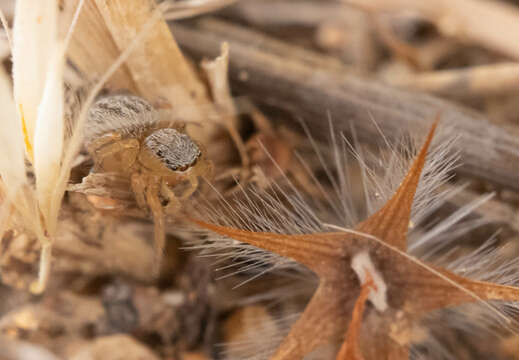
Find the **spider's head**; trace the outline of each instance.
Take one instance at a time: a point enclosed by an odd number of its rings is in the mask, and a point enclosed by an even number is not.
[[[201,151],[197,144],[187,135],[171,128],[163,128],[155,131],[144,140],[144,147],[148,153],[170,171],[179,172],[186,172],[196,164],[201,155]]]

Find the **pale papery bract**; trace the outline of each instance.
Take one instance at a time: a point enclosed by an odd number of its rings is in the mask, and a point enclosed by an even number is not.
[[[63,43],[56,42],[51,49],[50,59],[44,91],[38,109],[38,114],[35,131],[34,144],[34,169],[39,206],[46,223],[47,232],[51,234],[55,232],[59,206],[53,206],[54,190],[60,170],[64,141],[64,100],[63,75],[65,64]]]
[[[44,92],[50,59],[47,53],[54,48],[58,34],[58,5],[56,0],[44,0],[36,2],[29,0],[16,1],[13,30],[13,77],[14,95],[23,129],[26,151],[31,161],[33,160],[34,144],[34,139],[39,106]]]
[[[20,136],[8,132],[8,126],[2,129],[3,134],[8,137],[8,143],[16,148],[15,142],[22,138],[25,146],[25,152],[33,164],[36,188],[31,185],[24,190],[17,202],[12,202],[15,206],[15,216],[12,221],[20,228],[33,234],[39,239],[42,246],[39,275],[39,281],[30,288],[36,293],[43,291],[49,276],[52,238],[56,229],[61,202],[64,195],[73,161],[82,144],[83,126],[88,108],[106,81],[129,55],[132,50],[143,38],[162,12],[164,7],[158,8],[154,15],[134,40],[131,46],[121,53],[119,57],[90,90],[88,95],[83,102],[81,111],[74,113],[75,117],[67,122],[63,115],[71,110],[66,107],[64,89],[65,53],[84,0],[78,2],[73,19],[64,39],[58,38],[57,27],[57,0],[47,0],[35,3],[23,0],[17,3],[13,33],[13,78],[15,98],[17,105]],[[1,173],[2,178],[13,178],[11,174]],[[8,209],[10,203],[5,203],[2,209]],[[73,126],[69,135],[64,131]],[[29,170],[24,168],[18,172],[24,173]],[[34,42],[38,46],[27,46]],[[41,213],[44,221],[39,221]],[[33,63],[34,58],[40,61]]]
[[[16,4],[13,31],[13,89],[18,112],[18,119],[25,146],[25,152],[32,165],[32,169],[25,169],[24,171],[33,170],[36,185],[27,187],[21,196],[24,201],[17,202],[15,207],[20,218],[25,220],[24,228],[35,235],[42,245],[39,276],[38,282],[31,286],[32,291],[37,292],[44,291],[50,271],[52,239],[56,231],[59,212],[65,188],[59,185],[60,174],[64,172],[68,173],[71,167],[63,166],[66,121],[64,116],[65,112],[64,80],[66,48],[83,2],[79,2],[73,19],[64,40],[58,33],[58,2],[54,0],[47,0],[35,3],[22,0]]]
[[[7,190],[11,193],[7,195],[10,197],[27,181],[25,170],[24,155],[24,149],[21,124],[18,119],[10,82],[8,77],[4,70],[0,68],[0,106],[2,109],[2,131],[0,131],[0,141],[3,145],[3,154],[0,158],[0,174]]]

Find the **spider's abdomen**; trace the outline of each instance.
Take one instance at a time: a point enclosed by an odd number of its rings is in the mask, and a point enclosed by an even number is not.
[[[149,102],[137,96],[122,94],[103,97],[96,101],[89,110],[87,123],[85,127],[85,138],[87,143],[101,136],[110,132],[115,132],[119,133],[124,137],[138,137],[158,123],[159,116],[157,112]]]
[[[151,153],[155,156],[169,169],[175,171],[184,171],[195,165],[201,154],[201,151],[195,142],[187,135],[171,128],[164,128],[155,131],[144,140],[144,144]]]

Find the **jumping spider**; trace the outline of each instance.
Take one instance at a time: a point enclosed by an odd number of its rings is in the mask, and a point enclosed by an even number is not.
[[[90,108],[85,132],[86,146],[94,161],[93,173],[114,173],[128,177],[137,205],[144,210],[150,209],[154,222],[154,243],[156,256],[157,272],[160,268],[160,262],[165,244],[165,215],[175,213],[181,207],[181,201],[189,198],[198,187],[200,177],[209,177],[212,173],[212,163],[206,159],[202,148],[185,133],[185,124],[168,120],[147,101],[137,96],[125,95],[112,95],[101,98]],[[183,183],[188,183],[180,195],[176,195],[173,189]]]

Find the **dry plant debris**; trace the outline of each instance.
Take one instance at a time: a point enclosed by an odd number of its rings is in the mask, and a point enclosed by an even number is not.
[[[31,287],[38,294],[45,289],[50,274],[51,250],[57,236],[60,210],[72,167],[83,140],[83,126],[92,127],[89,107],[107,80],[113,89],[133,90],[151,99],[155,107],[166,109],[170,118],[187,123],[199,123],[212,117],[214,121],[205,121],[204,126],[195,127],[195,137],[209,143],[218,129],[217,119],[225,116],[227,129],[232,129],[235,125],[227,112],[228,108],[216,111],[205,84],[181,53],[162,16],[165,6],[156,6],[154,1],[116,2],[93,1],[67,2],[59,9],[56,1],[49,0],[34,7],[24,1],[18,2],[13,31],[13,62],[14,94],[17,105],[11,104],[6,74],[4,76],[6,109],[10,109],[11,131],[3,134],[17,141],[8,141],[12,149],[7,150],[16,161],[4,163],[2,177],[6,186],[5,197],[16,206],[12,222],[18,232],[27,232],[37,237],[41,246],[39,278]],[[84,73],[82,83],[94,84],[81,99],[79,109],[65,97],[65,52]],[[162,254],[165,235],[161,201],[150,189],[147,199],[156,220],[155,239],[158,254]],[[95,55],[89,53],[92,39],[107,38],[114,40],[95,51]],[[119,206],[110,198],[100,199],[94,195],[90,199],[93,203],[106,208]],[[213,89],[212,95],[217,99],[228,97],[228,87]],[[219,82],[226,81],[226,74],[219,75],[225,68],[213,71]],[[141,200],[147,184],[142,182],[137,200]],[[26,168],[23,157],[23,147],[31,164]],[[49,58],[41,53],[50,47],[54,54]],[[192,180],[193,189],[186,192],[186,198],[195,190],[197,181]],[[206,161],[208,171],[199,174],[210,177],[210,163]],[[31,170],[34,174],[35,183],[25,175]],[[81,98],[81,88],[70,90]],[[33,65],[30,58],[37,58],[41,64]],[[34,46],[22,45],[27,41],[33,41]],[[144,201],[137,201],[141,207],[145,207]],[[201,168],[204,161],[199,161],[197,168]],[[160,268],[160,261],[156,261],[156,268]],[[149,189],[160,187],[156,184]],[[125,67],[119,68],[123,61]]]
[[[519,299],[519,288],[471,280],[425,263],[406,254],[407,248],[407,238],[413,201],[436,125],[434,124],[425,143],[399,188],[393,196],[382,208],[351,230],[346,229],[342,232],[324,233],[314,233],[303,235],[254,232],[212,224],[198,220],[193,221],[200,226],[217,233],[292,259],[306,266],[319,276],[319,286],[305,310],[271,359],[294,359],[303,357],[320,346],[327,344],[343,334],[346,325],[351,322],[356,327],[359,319],[352,319],[352,307],[358,295],[359,284],[369,283],[368,278],[377,279],[369,298],[376,311],[372,311],[365,321],[360,340],[366,359],[376,359],[382,357],[390,359],[407,359],[412,323],[433,310],[475,301],[498,300],[513,301]],[[345,342],[357,340],[348,333]],[[353,360],[353,350],[343,350]],[[355,344],[347,343],[345,349],[355,348]],[[356,318],[362,311],[357,308],[353,313]]]
[[[0,173],[0,360],[166,359],[350,359],[515,359],[519,348],[516,334],[510,333],[517,321],[518,277],[519,137],[517,55],[518,8],[511,0],[391,1],[321,0],[0,0],[0,19],[5,28],[0,34],[0,106],[2,110]],[[174,160],[189,175],[172,181],[139,170],[140,187],[126,165],[132,161],[136,150],[113,134],[92,147],[89,111],[113,96],[137,97],[168,122],[168,135],[188,147]],[[440,131],[432,129],[412,165],[413,141],[441,111]],[[194,170],[213,163],[216,177]],[[121,110],[120,131],[132,116]],[[98,119],[99,127],[110,127],[104,113]],[[302,119],[303,134],[291,118]],[[192,161],[197,148],[205,157]],[[452,169],[458,153],[462,166]],[[346,159],[350,150],[357,162]]]

